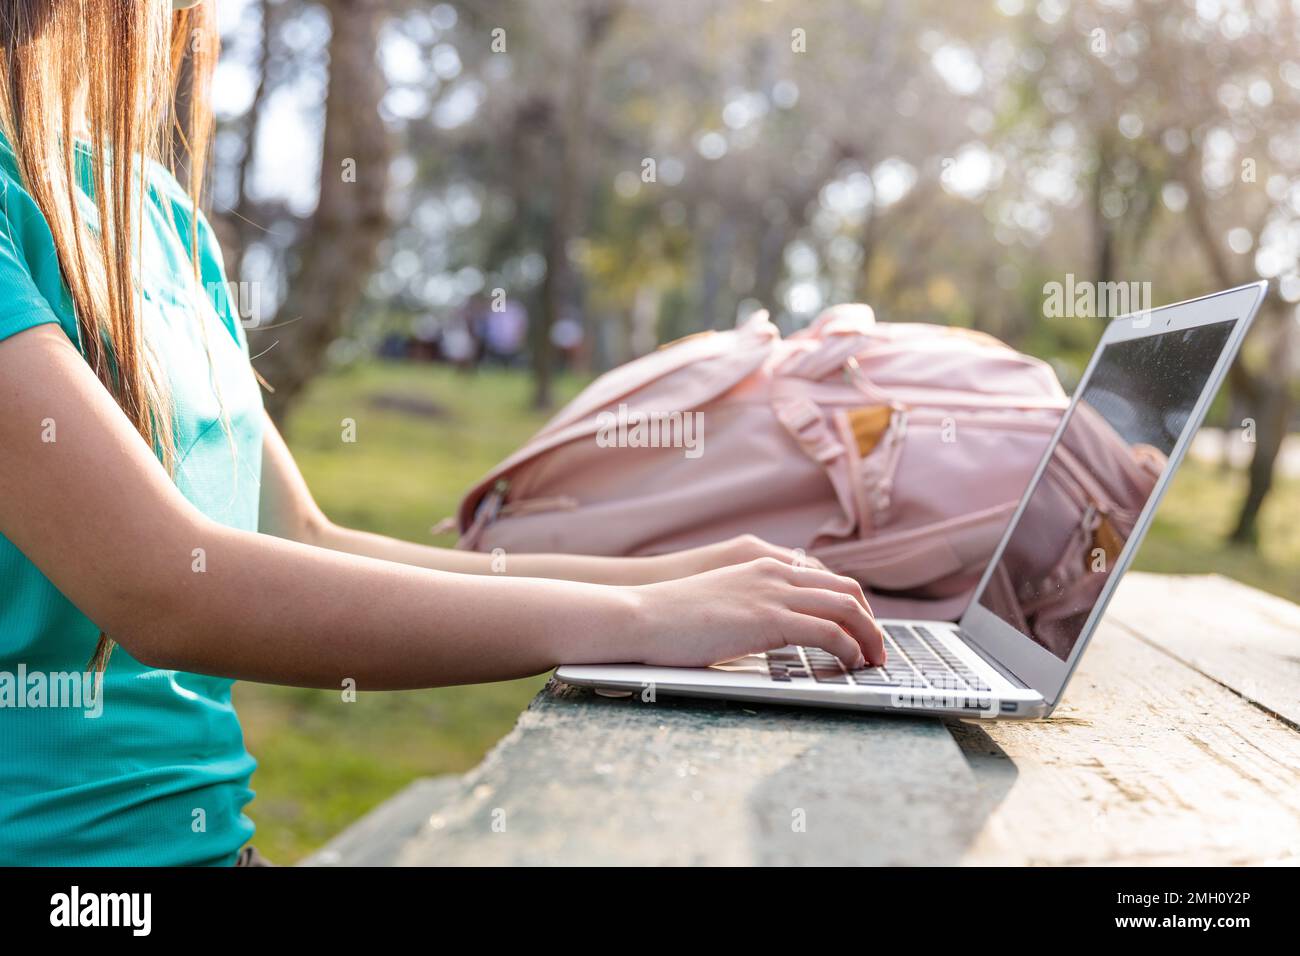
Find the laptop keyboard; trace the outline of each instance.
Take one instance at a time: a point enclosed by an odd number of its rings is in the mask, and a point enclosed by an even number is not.
[[[770,679],[780,682],[810,680],[820,683],[882,687],[929,688],[948,690],[990,691],[990,686],[923,626],[886,625],[883,632],[888,659],[884,667],[866,667],[850,670],[845,668],[835,656],[821,649],[791,645],[766,654]]]

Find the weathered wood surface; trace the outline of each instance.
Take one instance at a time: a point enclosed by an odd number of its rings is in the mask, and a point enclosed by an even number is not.
[[[1300,862],[1300,732],[1275,713],[1294,712],[1300,681],[1294,662],[1300,651],[1300,620],[1289,631],[1268,630],[1298,612],[1292,606],[1221,578],[1201,577],[1174,579],[1135,574],[1126,580],[1054,716],[1043,722],[963,724],[954,729],[980,782],[987,813],[980,835],[964,859],[972,863],[1137,863],[1204,864]],[[1290,690],[1263,675],[1270,667],[1283,676],[1290,667]],[[1267,707],[1246,695],[1248,687],[1271,695]],[[1258,612],[1262,605],[1280,613],[1273,619]]]
[[[701,701],[608,699],[552,681],[498,747],[470,774],[400,794],[328,845],[311,862],[429,864],[724,864],[1300,863],[1300,608],[1219,577],[1128,575],[1055,716],[1034,722],[946,721]]]
[[[321,849],[304,860],[298,865],[318,867],[345,866],[393,866],[407,842],[415,837],[428,820],[433,808],[440,806],[457,795],[460,779],[456,774],[419,779],[376,808]]]
[[[1279,597],[1243,586],[1223,576],[1165,576],[1145,575],[1136,589],[1121,588],[1116,594],[1112,616],[1148,643],[1157,646],[1192,668],[1300,728],[1300,608]]]
[[[465,781],[461,794],[438,811],[398,858],[400,864],[594,864],[799,863],[811,858],[826,863],[901,863],[921,856],[936,862],[954,862],[973,836],[971,819],[951,809],[976,793],[976,781],[950,735],[936,721],[892,719],[887,733],[865,733],[861,717],[830,712],[800,711],[732,704],[610,699],[554,682],[520,719],[519,725]]]

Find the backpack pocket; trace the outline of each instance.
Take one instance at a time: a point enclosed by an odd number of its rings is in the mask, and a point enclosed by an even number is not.
[[[950,517],[976,514],[1019,499],[1055,428],[1059,417],[1051,410],[944,410],[893,405],[843,409],[834,414],[838,433],[847,450],[848,466],[859,519],[859,538],[938,523]]]
[[[854,541],[830,543],[812,547],[811,553],[834,571],[853,577],[865,586],[884,591],[907,591],[920,589],[939,581],[984,569],[1018,502],[1013,501],[973,513],[960,515],[928,525]]]

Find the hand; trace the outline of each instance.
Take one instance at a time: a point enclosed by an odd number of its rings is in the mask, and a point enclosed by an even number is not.
[[[755,535],[746,534],[708,545],[663,555],[650,560],[660,562],[654,581],[670,580],[768,557],[774,558],[790,565],[826,571],[822,562],[800,550],[784,548],[770,543]]]
[[[775,557],[766,557],[684,578],[637,587],[642,599],[637,646],[644,649],[641,662],[666,666],[705,666],[794,644],[820,648],[836,656],[849,668],[864,666],[864,659],[877,667],[886,661],[882,635],[858,582],[819,568],[796,567]]]

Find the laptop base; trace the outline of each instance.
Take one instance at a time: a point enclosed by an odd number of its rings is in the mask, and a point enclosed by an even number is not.
[[[730,699],[759,703],[808,706],[912,715],[920,714],[998,719],[1026,719],[1046,716],[1051,709],[1040,693],[1011,681],[965,644],[951,622],[882,620],[889,657],[884,668],[847,671],[818,649],[788,647],[704,668],[681,668],[644,665],[564,665],[557,670],[556,677],[564,682],[620,695],[636,695],[649,704],[659,695]],[[908,638],[919,630],[927,639]]]

